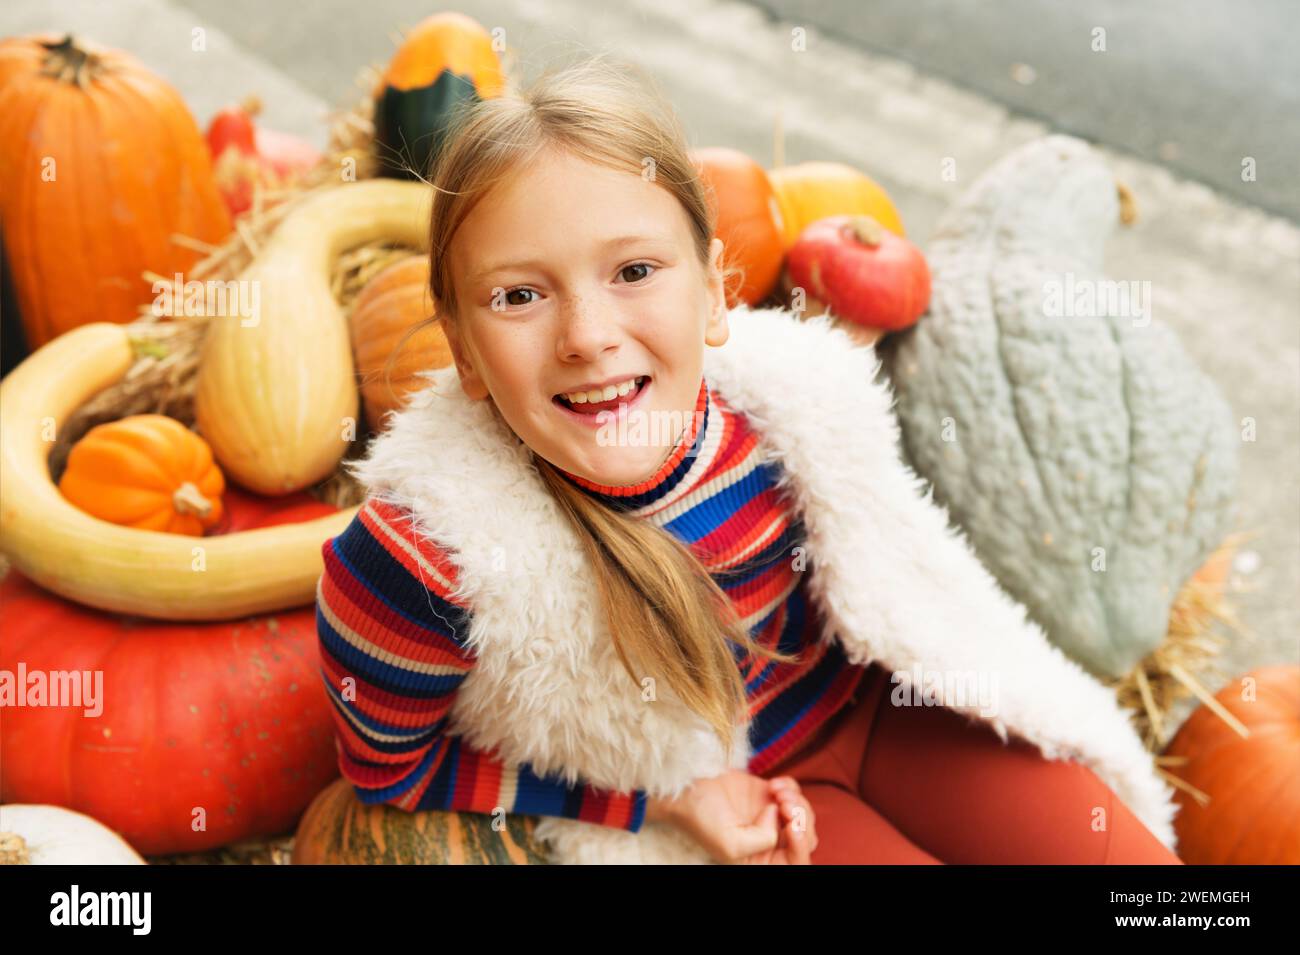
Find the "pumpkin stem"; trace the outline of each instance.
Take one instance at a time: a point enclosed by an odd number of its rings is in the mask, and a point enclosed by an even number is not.
[[[884,238],[884,228],[875,218],[868,215],[856,215],[851,217],[848,223],[854,238],[859,242],[873,248],[879,246]]]
[[[212,511],[212,502],[200,492],[196,485],[191,482],[184,482],[173,494],[173,506],[178,514],[194,514],[201,518],[206,518]]]
[[[251,118],[260,114],[263,108],[263,104],[260,98],[257,94],[250,94],[241,103],[240,108]]]
[[[1136,200],[1131,190],[1125,184],[1116,182],[1120,206],[1120,222],[1124,225],[1130,225],[1137,221],[1138,215]]]
[[[30,852],[26,841],[20,834],[12,832],[0,832],[0,865],[21,864],[31,864]]]
[[[41,43],[48,52],[42,66],[41,75],[55,78],[58,82],[75,82],[78,87],[84,90],[105,68],[100,56],[78,46],[72,34],[68,32],[62,40],[54,43]]]

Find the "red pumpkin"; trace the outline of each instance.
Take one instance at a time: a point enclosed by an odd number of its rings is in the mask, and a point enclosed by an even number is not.
[[[232,215],[237,215],[251,208],[255,185],[260,183],[263,189],[285,188],[315,166],[321,160],[321,154],[313,145],[296,136],[258,126],[253,120],[261,110],[261,102],[255,97],[249,97],[243,104],[225,107],[214,116],[206,133],[206,141],[212,158],[215,180]]]
[[[1300,665],[1279,665],[1257,669],[1228,683],[1214,698],[1250,731],[1245,739],[1205,705],[1193,712],[1168,747],[1166,756],[1186,757],[1186,765],[1170,767],[1172,772],[1210,798],[1206,806],[1180,788],[1175,796],[1181,808],[1174,822],[1182,861],[1195,865],[1265,864],[1300,865],[1300,696]],[[1253,682],[1253,699],[1243,699],[1247,681]]]
[[[318,499],[304,491],[273,497],[257,494],[232,484],[227,486],[222,498],[224,511],[223,519],[209,534],[216,535],[309,521],[336,512],[337,508]]]
[[[875,218],[863,215],[842,215],[821,219],[808,226],[788,253],[787,264],[789,288],[803,288],[810,300],[807,311],[816,314],[823,306],[841,320],[879,332],[899,330],[914,324],[928,307],[931,290],[930,272],[924,257],[912,243],[882,226]]]
[[[99,612],[56,597],[11,570],[0,586],[0,668],[16,675],[21,661],[27,673],[84,670],[102,673],[101,715],[86,717],[84,707],[7,707],[0,722],[0,748],[4,755],[0,802],[54,804],[86,813],[114,829],[143,854],[204,850],[244,839],[291,831],[312,798],[338,774],[330,704],[321,686],[314,604],[290,612],[216,623],[168,623]],[[250,517],[237,492],[225,498],[235,526],[266,526],[279,516],[271,508]],[[205,829],[195,830],[196,808],[205,810]]]

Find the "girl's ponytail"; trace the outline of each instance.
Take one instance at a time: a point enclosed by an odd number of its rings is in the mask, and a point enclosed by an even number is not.
[[[578,533],[598,585],[610,634],[625,669],[641,689],[646,677],[664,680],[687,706],[701,716],[716,732],[729,753],[734,727],[747,717],[745,687],[733,648],[787,662],[795,658],[755,643],[737,619],[728,597],[694,555],[679,540],[652,523],[610,509],[564,478],[552,464],[534,453],[533,458],[543,480]]]

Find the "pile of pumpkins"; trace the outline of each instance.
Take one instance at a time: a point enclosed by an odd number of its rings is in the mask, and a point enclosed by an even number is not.
[[[345,313],[331,291],[330,266],[345,251],[376,240],[416,249],[426,246],[431,193],[419,180],[457,102],[500,95],[505,83],[495,39],[467,16],[443,12],[412,29],[375,88],[376,156],[384,176],[303,194],[239,278],[260,289],[255,321],[214,316],[204,340],[194,397],[197,432],[164,415],[136,414],[93,427],[74,445],[56,485],[49,471],[49,447],[74,410],[126,375],[138,357],[125,327],[153,294],[143,275],[185,273],[200,253],[169,240],[177,232],[214,246],[265,190],[293,189],[320,159],[311,145],[257,126],[253,102],[221,111],[203,138],[176,91],[130,56],[63,36],[0,41],[0,174],[5,250],[31,355],[0,383],[0,545],[13,567],[0,584],[0,671],[103,671],[104,707],[96,719],[62,707],[14,708],[0,724],[0,744],[7,754],[0,803],[47,804],[87,812],[146,854],[196,851],[290,830],[320,793],[299,834],[299,861],[432,861],[424,833],[472,832],[463,840],[485,848],[472,861],[541,861],[527,824],[504,835],[436,814],[402,815],[390,807],[361,807],[338,777],[332,715],[320,681],[314,601],[323,548],[355,515],[314,499],[306,490],[335,473],[346,451],[420,385],[416,372],[451,363],[445,339],[429,319],[427,258],[412,254],[377,274]],[[738,151],[714,147],[694,154],[738,283],[728,289],[729,304],[779,301],[810,315],[826,308],[866,344],[914,327],[931,302],[931,273],[883,188],[843,163],[814,162],[767,171]],[[912,335],[893,354],[905,430],[925,427],[921,366],[943,351]],[[76,87],[97,124],[64,121],[72,100],[60,86]],[[121,219],[98,219],[78,204],[93,187],[96,208],[128,211]],[[358,856],[359,836],[378,827],[395,832]],[[69,231],[58,244],[39,240],[52,221]],[[148,94],[149,107],[124,109],[121,97]],[[939,469],[915,441],[922,474]],[[949,334],[952,324],[932,317],[932,336]],[[132,228],[136,243],[112,241],[119,228]]]
[[[457,101],[499,95],[506,83],[493,37],[466,16],[444,12],[412,28],[374,90],[379,177],[304,193],[238,278],[259,288],[255,322],[214,315],[205,334],[194,393],[195,429],[162,414],[133,414],[94,426],[73,444],[57,483],[50,471],[49,450],[75,410],[126,376],[139,356],[126,327],[159,292],[146,278],[183,275],[265,196],[297,188],[321,159],[311,144],[260,126],[256,101],[220,110],[203,135],[176,90],[131,55],[70,36],[41,35],[0,41],[0,162],[6,267],[12,271],[23,354],[6,347],[7,373],[0,387],[0,551],[6,555],[0,671],[102,671],[105,684],[100,716],[56,706],[13,708],[0,729],[6,760],[0,804],[51,804],[90,814],[147,855],[197,851],[288,830],[338,771],[331,713],[319,681],[314,601],[323,547],[356,513],[321,503],[306,491],[335,472],[357,433],[373,432],[418,382],[416,372],[450,363],[446,342],[430,317],[427,258],[412,254],[376,275],[345,314],[331,291],[329,267],[344,251],[377,240],[414,249],[426,246],[431,193],[413,172],[424,168]],[[696,155],[740,286],[729,299],[755,304],[775,294],[782,275],[834,306],[893,325],[916,320],[929,293],[924,261],[902,238],[902,224],[887,195],[864,175],[842,165],[815,164],[767,173],[739,152],[716,148]],[[831,215],[856,217],[842,234],[884,262],[907,260],[914,276],[903,309],[872,286],[822,281],[844,269],[835,235],[813,233],[801,248],[803,227]],[[54,221],[66,230],[57,244],[43,241]]]
[[[319,158],[308,145],[254,125],[254,103],[221,111],[204,137],[175,89],[128,54],[74,38],[42,35],[0,42],[0,179],[5,257],[18,309],[6,309],[6,371],[0,390],[0,614],[0,695],[27,692],[12,684],[12,674],[93,674],[103,681],[100,711],[92,717],[52,700],[3,700],[0,835],[12,847],[26,830],[29,846],[49,846],[41,827],[71,818],[17,807],[63,807],[90,815],[148,855],[198,851],[293,829],[311,799],[339,775],[332,712],[320,682],[315,600],[323,547],[349,523],[356,509],[339,510],[306,491],[337,466],[345,424],[357,422],[351,338],[362,355],[385,346],[368,326],[351,335],[323,271],[300,269],[305,256],[326,264],[350,247],[381,237],[418,249],[427,231],[427,191],[418,183],[374,180],[317,192],[285,223],[242,279],[262,279],[261,327],[246,350],[212,334],[200,358],[196,430],[162,414],[131,414],[93,427],[74,443],[56,483],[49,452],[75,410],[128,375],[140,357],[127,326],[158,291],[142,276],[182,274],[227,237],[258,191],[293,190]],[[419,257],[368,287],[357,314],[388,316],[421,280]],[[302,429],[266,430],[294,413],[289,382],[310,380],[346,397],[312,409]],[[261,354],[300,363],[296,368],[269,363],[284,385],[264,391],[253,378]],[[251,411],[257,427],[241,429],[252,405],[235,406],[252,393],[273,407]],[[60,223],[59,242],[47,241],[53,223]],[[321,231],[319,216],[343,226]],[[317,333],[334,319],[334,336]]]

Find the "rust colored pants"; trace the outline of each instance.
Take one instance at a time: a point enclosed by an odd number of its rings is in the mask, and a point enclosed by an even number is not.
[[[989,726],[942,707],[892,706],[888,677],[874,665],[865,674],[857,696],[837,713],[808,744],[763,776],[793,776],[812,807],[819,844],[810,861],[817,864],[1181,864],[1095,774],[1078,763],[1045,759],[1034,745],[1012,737],[1004,744]]]

